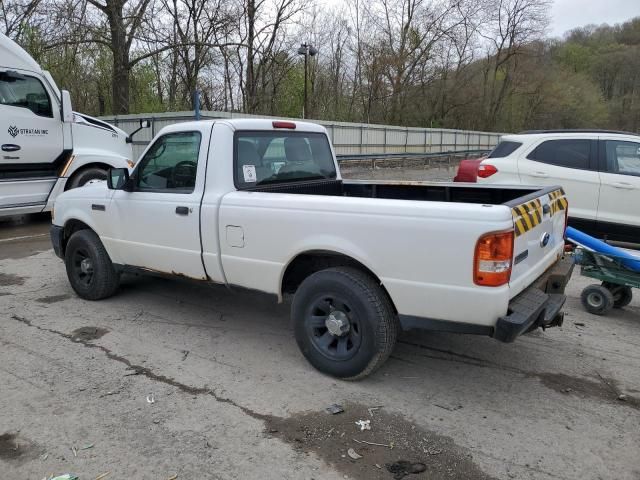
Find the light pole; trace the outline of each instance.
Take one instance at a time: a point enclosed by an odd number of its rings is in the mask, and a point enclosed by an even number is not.
[[[304,96],[302,118],[306,118],[307,110],[308,112],[307,89],[308,67],[308,56],[315,56],[318,52],[316,48],[309,44],[305,42],[300,47],[297,51],[299,55],[304,55],[305,58],[304,63]]]

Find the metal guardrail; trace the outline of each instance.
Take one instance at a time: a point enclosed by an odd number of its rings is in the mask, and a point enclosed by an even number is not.
[[[399,158],[416,159],[434,157],[439,157],[447,155],[458,156],[463,155],[481,155],[486,154],[491,150],[482,150],[449,151],[442,152],[428,153],[413,153],[409,152],[401,153],[375,153],[353,154],[336,154],[337,159],[340,161],[362,160],[381,159],[388,159]]]
[[[373,154],[335,155],[341,168],[346,168],[346,169],[355,167],[372,169],[387,168],[414,168],[450,167],[457,166],[460,160],[468,158],[477,158],[488,154],[489,150],[467,150],[469,151],[426,153],[402,153],[380,154]]]
[[[324,126],[337,153],[351,157],[358,155],[379,155],[375,151],[391,155],[400,154],[420,154],[442,152],[464,152],[474,149],[478,150],[491,149],[498,143],[502,134],[498,132],[489,132],[449,129],[409,127],[316,120],[307,120]],[[190,112],[177,112],[155,113],[100,117],[104,120],[130,133],[138,128],[140,119],[151,120],[151,128],[139,132],[133,140],[134,157],[138,158],[148,143],[160,129],[170,124],[195,120],[194,113]],[[246,118],[280,118],[228,112],[201,111],[201,119]],[[300,121],[300,119],[289,119],[295,121]]]

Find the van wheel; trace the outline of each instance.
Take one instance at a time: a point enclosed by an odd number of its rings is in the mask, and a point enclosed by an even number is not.
[[[581,294],[581,301],[586,310],[590,313],[597,315],[606,315],[614,306],[614,298],[611,292],[606,288],[600,285],[593,284],[584,288]]]
[[[100,300],[113,295],[119,286],[120,276],[114,267],[103,245],[95,232],[85,229],[74,233],[68,241],[65,252],[65,264],[69,282],[76,293],[82,298],[89,300]]]
[[[67,190],[83,186],[92,180],[107,180],[107,171],[101,168],[97,167],[91,167],[89,168],[83,169],[75,173],[68,181],[66,186],[66,190]]]
[[[631,301],[633,297],[633,293],[631,287],[615,284],[608,282],[603,282],[602,286],[609,290],[612,294],[614,299],[614,308],[619,309],[624,307],[628,305]]]
[[[292,316],[296,340],[304,356],[317,370],[335,377],[354,380],[366,377],[382,365],[393,351],[398,332],[398,322],[389,298],[376,281],[368,275],[356,269],[347,267],[337,267],[316,272],[305,279],[296,292],[292,304]]]

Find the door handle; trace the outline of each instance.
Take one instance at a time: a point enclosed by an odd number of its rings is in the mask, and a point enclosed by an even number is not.
[[[175,210],[175,213],[179,215],[188,215],[189,213],[189,208],[185,206],[177,206]]]
[[[633,189],[635,188],[632,184],[624,182],[613,182],[611,185],[616,188],[623,189]]]
[[[549,175],[544,172],[533,172],[532,171],[531,176],[541,178],[548,178]]]
[[[2,151],[7,152],[14,152],[19,150],[22,148],[18,145],[14,144],[3,144],[1,147]]]

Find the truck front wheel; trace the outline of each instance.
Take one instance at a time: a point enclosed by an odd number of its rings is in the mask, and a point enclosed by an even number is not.
[[[292,315],[297,343],[303,354],[312,365],[320,371],[335,377],[354,380],[366,377],[383,364],[392,352],[398,334],[398,322],[389,298],[378,283],[370,276],[359,270],[347,267],[337,267],[316,272],[305,279],[296,292],[292,304]]]
[[[98,167],[90,167],[78,171],[74,173],[72,177],[67,181],[66,190],[67,190],[83,186],[92,180],[107,180],[107,172],[105,169]]]
[[[65,248],[65,264],[68,278],[73,289],[80,297],[89,300],[98,300],[106,298],[114,294],[119,286],[120,275],[115,269],[102,243],[96,233],[90,230],[84,229],[75,232],[70,238]]]

